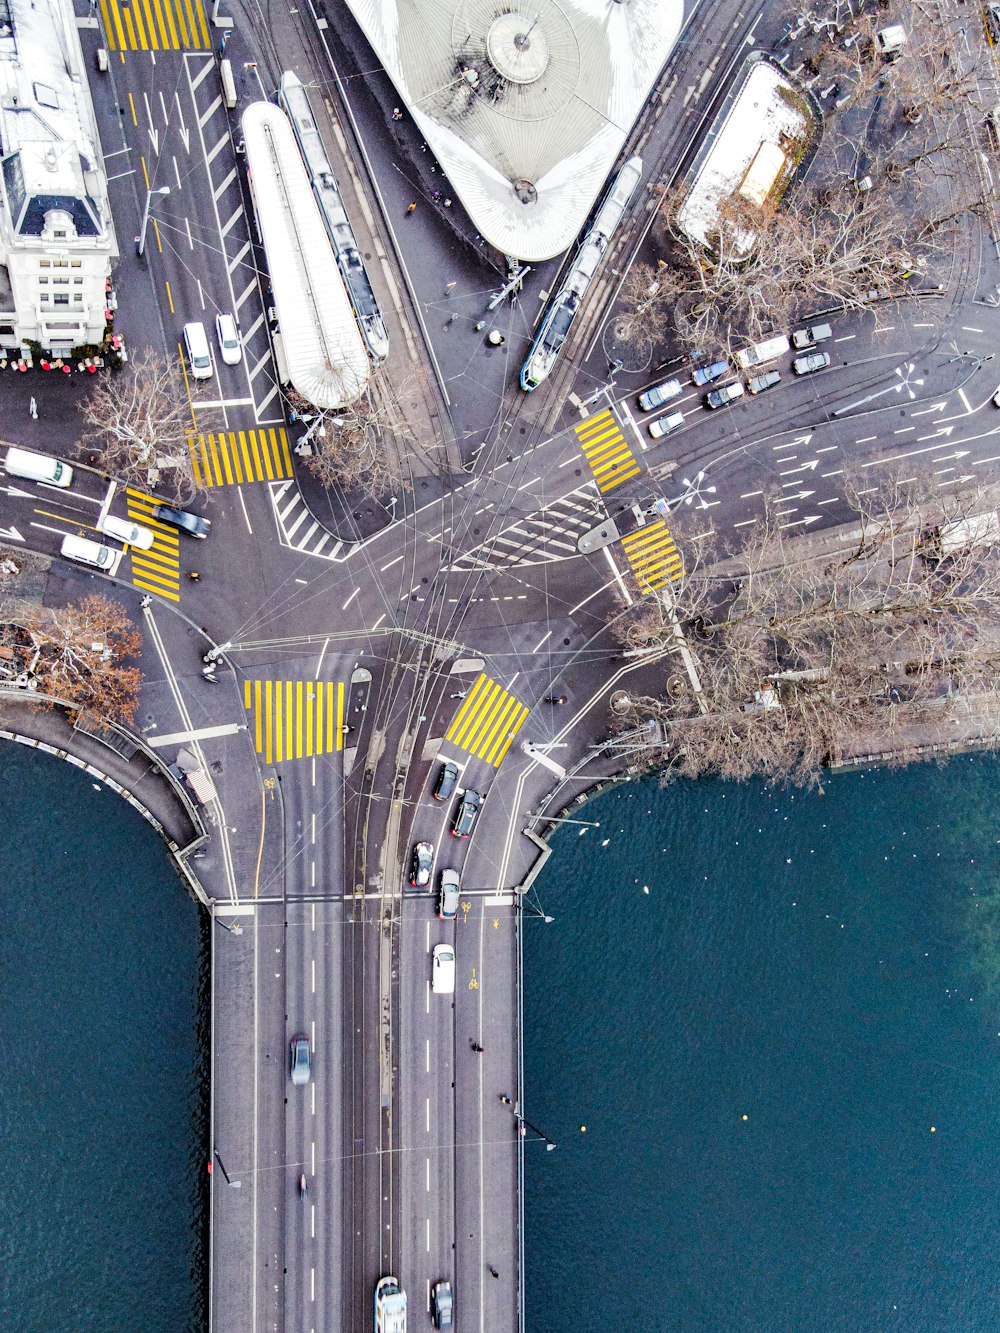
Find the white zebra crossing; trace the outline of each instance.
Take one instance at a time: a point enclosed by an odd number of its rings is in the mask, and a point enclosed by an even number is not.
[[[518,520],[473,550],[463,554],[447,567],[451,570],[497,570],[569,559],[578,553],[578,539],[607,517],[597,498],[596,486],[589,484],[529,516]]]
[[[269,489],[279,537],[281,544],[303,554],[330,561],[344,561],[356,543],[344,542],[325,529],[308,508],[294,480],[270,483]]]

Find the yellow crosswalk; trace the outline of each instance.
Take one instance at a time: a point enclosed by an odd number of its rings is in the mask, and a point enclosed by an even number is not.
[[[679,581],[684,575],[683,559],[664,521],[659,519],[623,538],[622,545],[631,568],[642,590],[651,591],[659,588],[669,582]]]
[[[600,492],[608,491],[640,473],[641,469],[626,441],[612,412],[606,409],[574,427],[576,434]]]
[[[155,533],[154,545],[148,550],[129,549],[133,586],[158,595],[169,600],[179,601],[179,537],[177,529],[153,518],[152,509],[159,501],[137,490],[126,488],[126,505],[129,518]]]
[[[256,481],[284,480],[292,477],[292,464],[286,430],[278,428],[200,434],[189,438],[189,447],[195,479],[198,485],[207,488]]]
[[[528,713],[528,708],[484,673],[479,675],[453,720],[445,738],[462,749],[498,768]]]
[[[345,687],[343,682],[248,680],[244,681],[244,706],[252,718],[255,749],[270,764],[332,753],[343,749],[345,730]]]
[[[99,0],[107,48],[112,51],[150,51],[177,49],[211,50],[211,41],[205,13],[201,0]]]

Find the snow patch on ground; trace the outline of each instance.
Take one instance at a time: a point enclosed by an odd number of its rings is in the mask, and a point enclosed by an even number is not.
[[[767,61],[760,61],[755,66],[729,109],[716,140],[698,169],[689,194],[678,216],[678,222],[689,235],[703,244],[717,227],[717,205],[739,188],[762,143],[778,145],[782,135],[801,140],[808,131],[809,122],[803,111],[786,101],[779,90],[797,91],[788,78]]]

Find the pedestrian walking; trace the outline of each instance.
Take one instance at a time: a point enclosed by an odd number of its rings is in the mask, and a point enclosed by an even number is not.
[[[189,571],[187,576],[190,581],[195,582],[200,581],[200,573],[197,571]]]
[[[446,197],[443,202],[444,203],[444,207],[448,208],[452,207],[452,199]]]
[[[30,397],[29,410],[29,414],[33,420],[38,420],[38,412],[36,400],[34,396]]]
[[[407,207],[406,211],[407,215],[411,214],[415,211],[417,206],[415,202],[410,202]]]
[[[499,1100],[503,1103],[507,1105],[511,1105],[511,1100],[509,1096],[505,1094],[499,1094]]]
[[[496,1268],[491,1266],[489,1269],[491,1276],[496,1279],[499,1279],[499,1273]]]
[[[395,107],[392,112],[392,120],[397,122],[402,120],[403,116],[403,113],[401,109],[397,107]]]
[[[478,1053],[484,1053],[484,1047],[476,1041],[471,1041],[471,1047],[472,1051]]]

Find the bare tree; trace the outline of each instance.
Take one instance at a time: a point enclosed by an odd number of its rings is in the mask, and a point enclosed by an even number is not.
[[[694,565],[680,591],[637,603],[618,623],[616,632],[632,653],[662,661],[673,686],[661,695],[637,698],[618,714],[632,727],[649,718],[660,724],[659,743],[649,756],[693,777],[709,771],[740,780],[755,773],[795,782],[815,781],[823,765],[843,752],[855,752],[918,723],[935,735],[946,733],[955,715],[972,707],[1000,723],[1000,554],[990,545],[933,542],[930,532],[975,533],[967,517],[989,511],[979,492],[942,502],[922,487],[888,483],[879,489],[847,488],[855,518],[850,541],[815,555],[795,547],[772,504],[733,553],[699,541]]]
[[[340,486],[347,490],[379,500],[393,490],[408,489],[404,452],[411,434],[394,397],[384,379],[348,406],[319,412],[292,390],[289,394],[290,403],[308,423],[307,435],[302,441],[304,464],[324,487]],[[405,385],[397,391],[401,396],[410,390]]]
[[[639,337],[661,318],[670,300],[670,285],[666,279],[667,265],[661,261],[659,266],[638,262],[630,267],[622,283],[619,294],[621,306],[616,322],[616,332],[623,340],[630,341]]]
[[[198,489],[192,462],[191,444],[197,433],[212,425],[202,413],[199,421],[195,416],[196,400],[191,399],[180,371],[149,348],[135,355],[124,370],[95,379],[90,394],[78,404],[86,422],[79,446],[80,454],[92,454],[96,465],[123,484],[156,490],[175,499],[189,499]]]
[[[141,653],[141,637],[121,604],[102,595],[88,595],[80,603],[52,609],[9,596],[0,602],[0,670],[9,679],[21,679],[38,692],[70,704],[77,711],[87,710],[107,720],[130,726],[135,719],[142,676],[136,663]]]
[[[676,192],[667,196],[663,216],[674,242],[674,261],[663,273],[660,284],[665,298],[672,300],[678,337],[691,348],[726,346],[758,338],[793,321],[801,307],[839,304],[848,309],[866,304],[873,289],[884,295],[903,293],[913,260],[898,228],[898,217],[885,196],[859,197],[851,188],[800,195],[794,209],[763,208],[735,194],[718,207],[718,226],[707,249],[681,227],[678,218],[684,199]]]

